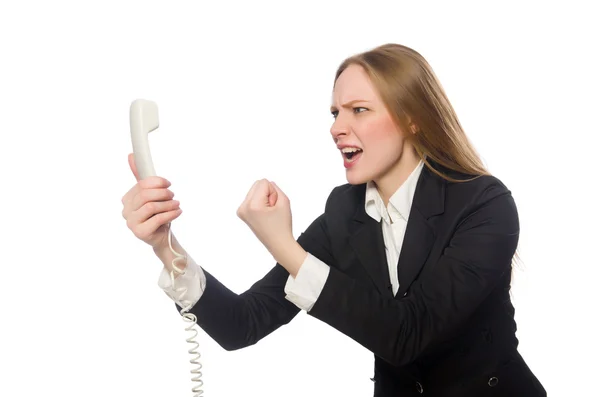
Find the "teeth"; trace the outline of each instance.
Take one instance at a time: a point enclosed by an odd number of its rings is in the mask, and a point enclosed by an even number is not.
[[[341,150],[343,154],[344,153],[351,153],[359,151],[361,151],[361,149],[352,147],[346,147]]]

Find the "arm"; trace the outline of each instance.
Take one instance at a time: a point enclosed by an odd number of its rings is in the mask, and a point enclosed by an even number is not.
[[[277,263],[263,278],[255,283],[245,292],[238,294],[230,290],[205,269],[198,268],[206,280],[201,297],[189,311],[197,317],[198,325],[225,350],[234,350],[243,348],[254,344],[277,329],[281,326],[290,322],[300,310],[296,305],[286,300],[284,288],[290,276],[289,272]],[[322,216],[316,219],[297,240],[298,246],[307,251],[319,252],[323,251],[316,238],[310,238],[311,235],[318,235]],[[169,256],[170,251],[167,247],[168,252],[157,253],[168,271],[173,258]],[[331,256],[324,255],[319,258],[324,261],[331,261]],[[172,245],[177,252],[185,253],[180,246]],[[186,275],[182,275],[176,281],[176,285]],[[182,306],[176,302],[177,309],[181,310]],[[188,266],[193,265],[191,261]]]
[[[408,297],[400,300],[383,297],[374,289],[361,285],[334,267],[329,267],[329,275],[320,295],[308,313],[335,328],[364,346],[378,356],[395,365],[404,365],[414,360],[426,349],[446,334],[456,329],[471,315],[510,269],[512,256],[517,246],[519,229],[517,211],[510,193],[492,188],[484,192],[485,198],[481,197],[478,206],[462,221],[433,271],[424,275],[413,288],[413,293]],[[321,217],[320,234],[310,237],[320,241],[327,241],[327,227],[325,219]],[[310,256],[306,259],[314,265],[326,266],[327,262]]]

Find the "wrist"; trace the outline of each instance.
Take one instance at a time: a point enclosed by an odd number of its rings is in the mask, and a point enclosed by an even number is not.
[[[172,235],[171,244],[172,242],[172,249],[179,254],[186,258],[185,260],[180,259],[179,256],[173,253],[167,239],[166,240],[152,247],[155,254],[161,261],[166,269],[170,272],[174,270],[173,267],[173,262],[175,261],[177,266],[180,270],[184,270],[187,265],[187,253],[179,243],[176,239],[174,235]],[[176,277],[179,273],[176,270]]]
[[[282,266],[295,278],[300,268],[304,262],[308,254],[293,238],[292,241],[282,244],[278,250],[272,254],[276,262]]]
[[[165,241],[153,246],[152,247],[153,251],[157,256],[162,258],[163,257],[167,255],[170,250],[169,245],[167,241]]]

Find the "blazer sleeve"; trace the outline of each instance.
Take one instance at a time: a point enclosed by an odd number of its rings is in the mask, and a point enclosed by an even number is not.
[[[308,314],[328,324],[356,341],[383,359],[394,365],[405,365],[416,359],[423,351],[449,332],[453,331],[471,315],[511,268],[511,260],[517,246],[519,231],[518,215],[514,201],[508,190],[500,186],[492,186],[485,190],[459,225],[434,270],[423,275],[415,283],[409,296],[402,299],[394,299],[383,296],[375,289],[359,283],[332,266],[327,280],[319,297]],[[322,226],[317,229],[327,234],[326,218],[321,218]],[[326,235],[310,237],[327,241]]]
[[[254,344],[283,325],[289,323],[301,309],[286,299],[284,289],[290,273],[277,263],[263,278],[256,282],[245,292],[238,294],[229,289],[204,268],[206,283],[202,296],[198,301],[189,311],[196,316],[198,325],[223,348],[230,351],[240,349]],[[328,255],[326,240],[318,238],[323,236],[321,228],[323,215],[321,215],[300,235],[297,241],[307,252],[319,252],[319,259],[325,262],[330,262],[332,257]],[[180,312],[181,306],[176,303],[176,307]]]

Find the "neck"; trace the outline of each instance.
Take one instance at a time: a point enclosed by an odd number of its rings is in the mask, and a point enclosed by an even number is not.
[[[383,200],[386,207],[391,197],[407,179],[419,163],[420,159],[412,145],[405,143],[402,155],[400,159],[390,170],[380,177],[374,180],[380,195]]]

